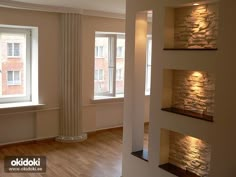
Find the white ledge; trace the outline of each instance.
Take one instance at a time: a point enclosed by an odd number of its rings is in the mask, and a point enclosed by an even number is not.
[[[123,103],[124,101],[124,97],[96,97],[98,98],[91,99],[91,103],[93,104],[100,103]]]
[[[44,106],[44,104],[35,103],[31,102],[21,102],[17,103],[8,103],[0,104],[0,109],[5,109],[14,108],[29,107],[35,107]]]

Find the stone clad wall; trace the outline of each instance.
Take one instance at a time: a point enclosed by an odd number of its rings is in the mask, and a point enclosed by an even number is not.
[[[173,73],[173,93],[172,106],[176,108],[192,111],[198,113],[212,116],[214,112],[214,107],[215,85],[215,78],[213,74],[205,72],[181,70],[174,70]]]
[[[209,5],[205,5],[189,7],[176,8],[175,11],[175,34],[174,32],[175,38],[175,47],[178,48],[216,48],[217,33],[218,23],[218,9],[217,4],[207,4]]]
[[[169,159],[169,163],[170,163],[179,167],[185,170],[187,169],[187,170],[192,172],[202,177],[207,177],[209,173],[210,169],[211,148],[209,144],[201,140],[188,136],[183,135],[175,132],[170,131],[170,144]]]

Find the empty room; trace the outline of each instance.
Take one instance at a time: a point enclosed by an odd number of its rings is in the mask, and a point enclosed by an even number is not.
[[[100,1],[88,0],[0,0],[0,177],[236,177],[236,127],[235,111],[236,89],[236,63],[235,58],[236,24],[234,19],[236,2],[232,0],[148,0],[104,0]]]

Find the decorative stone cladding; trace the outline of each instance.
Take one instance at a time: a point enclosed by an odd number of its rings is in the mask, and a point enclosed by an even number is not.
[[[215,78],[213,74],[205,72],[199,71],[177,70],[173,70],[173,92],[172,107],[195,112],[201,114],[213,116],[214,110],[215,85]]]
[[[216,48],[217,35],[218,27],[218,8],[217,4],[207,4],[209,5],[204,5],[188,7],[176,8],[175,11],[175,47],[178,48]]]
[[[170,144],[169,159],[169,163],[170,163],[179,167],[185,170],[191,171],[192,172],[202,177],[207,177],[209,173],[210,169],[211,149],[210,145],[207,143],[199,139],[188,136],[186,136],[182,134],[170,131]]]

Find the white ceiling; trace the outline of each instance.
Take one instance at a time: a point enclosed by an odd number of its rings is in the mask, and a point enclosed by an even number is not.
[[[51,6],[63,8],[71,8],[81,10],[91,10],[105,12],[109,12],[123,14],[125,13],[125,0],[7,0],[9,4],[10,3],[18,3],[27,4],[25,5],[29,4],[33,5],[34,4],[38,5]],[[0,0],[0,4],[5,1],[6,3],[6,0]]]

